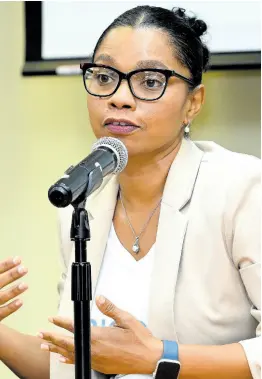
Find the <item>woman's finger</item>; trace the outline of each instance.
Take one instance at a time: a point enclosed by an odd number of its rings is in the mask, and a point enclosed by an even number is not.
[[[49,317],[48,320],[52,323],[73,333],[74,331],[74,327],[73,322],[70,318],[66,318],[57,316],[53,317]]]
[[[69,364],[74,364],[75,363],[75,359],[73,360],[67,358],[61,355],[59,359],[62,363]]]
[[[19,309],[22,305],[23,304],[21,300],[19,299],[17,300],[15,300],[8,304],[4,306],[0,307],[0,321],[1,321]]]
[[[27,272],[28,271],[24,266],[20,265],[19,266],[8,270],[1,274],[0,275],[0,289],[7,285],[24,276]]]
[[[17,257],[13,258],[10,258],[3,261],[0,261],[0,274],[1,274],[7,271],[21,263],[21,258]]]
[[[12,287],[6,290],[2,291],[0,291],[0,305],[3,305],[17,296],[21,294],[25,291],[27,290],[28,286],[24,283],[20,283],[19,285],[15,285]]]
[[[42,350],[49,351],[53,353],[59,354],[62,356],[60,357],[65,359],[60,359],[63,363],[73,364],[74,362],[74,355],[63,348],[51,343],[44,342],[40,346]]]
[[[58,334],[58,333],[45,332],[41,332],[37,335],[41,338],[49,343],[51,343],[61,348],[62,348],[71,353],[74,353],[74,341],[72,337]]]

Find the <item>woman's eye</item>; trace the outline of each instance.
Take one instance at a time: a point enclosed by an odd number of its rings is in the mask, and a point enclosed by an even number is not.
[[[153,79],[150,79],[146,80],[146,85],[149,87],[154,87],[160,83],[159,81]]]
[[[147,79],[145,80],[144,80],[143,84],[148,88],[158,88],[163,86],[164,84],[164,83],[156,79]]]
[[[110,83],[110,79],[112,80],[108,75],[102,74],[98,74],[97,77],[98,81],[103,84],[107,84]]]

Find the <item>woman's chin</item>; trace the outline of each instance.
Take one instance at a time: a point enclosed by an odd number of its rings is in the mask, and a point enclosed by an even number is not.
[[[116,138],[121,140],[125,140],[132,139],[133,136],[136,135],[140,128],[136,128],[133,130],[128,130],[130,131],[124,130],[120,130],[122,129],[116,130],[111,130],[107,128],[103,128],[98,131],[96,130],[93,131],[97,139],[104,137],[109,137]]]

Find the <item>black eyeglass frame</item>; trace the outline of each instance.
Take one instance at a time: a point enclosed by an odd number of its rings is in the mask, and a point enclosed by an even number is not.
[[[169,78],[173,76],[178,78],[186,82],[192,87],[196,86],[193,81],[181,75],[175,71],[166,69],[149,68],[139,69],[125,73],[122,72],[113,67],[101,64],[87,63],[80,63],[80,67],[83,72],[82,76],[83,78],[84,86],[86,90],[90,95],[98,97],[109,97],[113,95],[117,91],[120,86],[123,79],[127,80],[130,90],[133,96],[141,100],[149,101],[153,101],[157,100],[163,96],[166,90]],[[157,72],[161,73],[165,76],[166,80],[164,88],[161,95],[156,98],[152,99],[142,98],[134,94],[132,87],[130,83],[130,78],[135,74],[139,72],[144,72],[146,71]],[[92,67],[100,67],[109,69],[116,72],[119,76],[119,81],[115,89],[111,94],[107,95],[97,95],[92,93],[87,89],[85,79],[85,74],[87,70]]]

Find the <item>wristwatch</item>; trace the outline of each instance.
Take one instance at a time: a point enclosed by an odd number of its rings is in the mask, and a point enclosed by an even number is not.
[[[153,379],[174,379],[178,378],[179,373],[180,369],[180,364],[178,354],[178,346],[177,342],[173,341],[163,340],[163,354],[161,358],[158,362],[154,373],[153,374]]]

